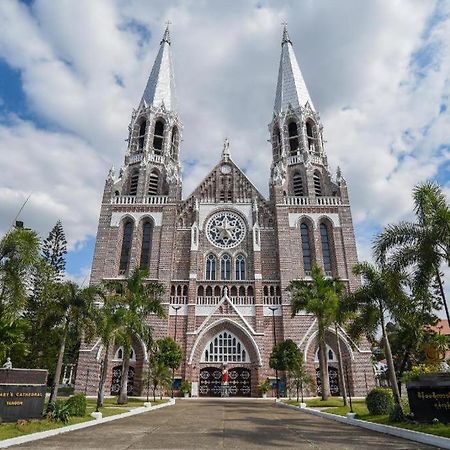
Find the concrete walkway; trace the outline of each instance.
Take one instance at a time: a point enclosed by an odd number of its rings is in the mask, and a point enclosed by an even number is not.
[[[11,448],[34,449],[142,449],[232,449],[278,448],[313,449],[385,449],[421,449],[434,448],[331,421],[289,409],[276,406],[274,402],[251,400],[234,400],[230,401],[210,400],[181,400],[174,406],[103,424],[83,430],[75,431]]]

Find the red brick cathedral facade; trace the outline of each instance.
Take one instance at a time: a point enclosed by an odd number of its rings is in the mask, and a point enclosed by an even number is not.
[[[304,354],[307,366],[313,375],[318,367],[317,348],[317,325],[314,316],[301,314],[291,317],[290,298],[286,289],[292,279],[310,279],[312,264],[317,263],[329,275],[344,280],[352,291],[359,283],[350,270],[358,260],[346,182],[339,171],[334,178],[330,173],[322,139],[322,123],[310,97],[295,56],[286,27],[283,34],[276,98],[269,128],[273,158],[271,169],[269,199],[264,198],[233,160],[226,140],[218,163],[186,199],[182,199],[180,144],[183,127],[177,109],[169,30],[165,33],[140,104],[132,113],[125,161],[118,174],[111,170],[106,180],[102,202],[91,279],[92,284],[108,279],[123,279],[136,267],[148,268],[152,279],[165,286],[163,302],[168,315],[166,319],[148,318],[156,337],[171,336],[182,346],[184,360],[175,378],[193,381],[193,396],[220,396],[221,375],[224,365],[228,370],[230,395],[257,396],[257,384],[276,375],[269,367],[269,356],[274,344],[288,338],[294,340]],[[348,370],[352,395],[362,395],[374,384],[368,344],[353,342],[341,328],[337,338]],[[96,393],[103,350],[100,340],[81,345],[75,389],[92,394]],[[145,345],[136,337],[133,348],[129,377],[131,393],[140,394],[146,392],[143,380],[147,365]],[[338,394],[340,382],[337,372],[335,332],[330,328],[327,338],[327,351],[332,391]],[[110,354],[107,392],[115,393],[118,387],[123,350],[117,346]]]

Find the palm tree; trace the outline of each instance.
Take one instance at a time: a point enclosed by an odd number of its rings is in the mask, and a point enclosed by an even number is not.
[[[322,387],[322,400],[327,400],[330,395],[330,391],[327,356],[325,337],[326,331],[331,324],[336,320],[336,316],[339,300],[339,292],[341,288],[340,282],[325,277],[321,269],[315,265],[312,269],[312,281],[296,280],[291,282],[288,289],[292,294],[291,312],[294,317],[299,311],[304,311],[315,315],[318,323],[319,365]]]
[[[26,291],[32,268],[39,258],[39,239],[37,235],[34,231],[21,228],[14,228],[5,235],[0,241],[0,317],[5,318],[7,314],[10,317],[17,317],[20,313],[26,301]]]
[[[86,330],[90,324],[92,327],[92,317],[94,309],[94,302],[99,289],[94,287],[81,288],[75,283],[69,281],[62,283],[56,283],[56,296],[53,300],[51,306],[52,312],[59,315],[59,324],[62,330],[55,373],[50,395],[49,404],[55,403],[57,398],[59,382],[61,375],[63,360],[68,333],[70,328],[74,329],[79,336],[82,330]]]
[[[376,239],[374,245],[374,255],[378,263],[383,265],[387,262],[395,269],[399,270],[410,268],[414,269],[414,284],[416,290],[427,291],[434,279],[438,285],[442,304],[445,310],[447,318],[450,324],[450,315],[446,300],[440,268],[441,264],[446,262],[450,267],[450,207],[440,187],[435,183],[428,182],[416,186],[413,192],[414,210],[417,218],[417,222],[401,222],[397,225],[389,225]]]
[[[149,365],[149,369],[147,373],[148,381],[152,386],[153,394],[153,398],[155,402],[156,399],[156,391],[158,387],[161,389],[169,387],[172,381],[172,376],[171,369],[165,365],[162,361],[156,359]],[[162,391],[160,390],[160,396],[162,399]]]
[[[103,406],[105,386],[108,370],[108,362],[110,351],[114,346],[115,341],[120,331],[124,309],[119,306],[114,295],[110,296],[107,295],[103,297],[103,303],[97,310],[95,315],[96,329],[96,335],[100,338],[104,348],[104,355],[101,364],[101,370],[97,398],[96,411]]]
[[[122,323],[118,339],[124,348],[120,391],[118,400],[118,404],[123,404],[127,403],[128,375],[133,338],[138,337],[144,342],[148,342],[151,329],[145,320],[149,314],[155,314],[162,318],[165,316],[165,311],[161,303],[161,297],[164,291],[163,286],[159,283],[146,282],[145,280],[148,276],[148,270],[136,269],[129,278],[123,281],[112,281],[105,284],[107,289],[115,295],[118,302],[123,308]]]
[[[354,311],[355,315],[349,323],[349,333],[355,338],[365,335],[371,342],[375,342],[378,331],[381,327],[384,349],[388,367],[388,374],[395,402],[401,408],[400,396],[389,339],[386,330],[386,316],[395,314],[397,303],[404,304],[407,298],[404,289],[405,278],[403,274],[387,268],[378,268],[367,262],[355,264],[353,270],[354,274],[363,277],[363,285],[347,297],[346,301],[348,309]]]

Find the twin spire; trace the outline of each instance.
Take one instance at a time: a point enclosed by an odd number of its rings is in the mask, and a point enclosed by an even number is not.
[[[282,39],[282,48],[274,108],[276,114],[286,111],[290,104],[294,109],[305,106],[307,102],[314,111],[314,107],[297,61],[286,25],[284,25]],[[160,48],[151,72],[143,95],[140,104],[146,106],[152,105],[156,107],[163,105],[168,111],[176,111],[176,102],[174,74],[171,51],[171,42],[169,28],[168,24],[160,44]]]

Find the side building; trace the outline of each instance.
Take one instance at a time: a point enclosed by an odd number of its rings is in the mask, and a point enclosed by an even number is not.
[[[106,180],[102,202],[90,284],[96,284],[106,279],[125,279],[136,267],[149,268],[150,280],[161,282],[165,288],[163,301],[167,314],[167,319],[147,318],[157,338],[170,335],[182,346],[184,358],[175,378],[193,381],[193,393],[202,396],[220,396],[221,369],[226,365],[230,376],[230,395],[257,396],[257,385],[268,378],[275,379],[275,373],[268,365],[273,343],[293,339],[302,351],[311,374],[317,374],[317,324],[313,316],[301,313],[291,318],[290,296],[286,288],[293,279],[311,279],[311,266],[318,263],[329,277],[340,277],[352,291],[360,283],[350,270],[358,260],[346,181],[339,170],[334,178],[330,173],[323,143],[321,121],[307,90],[286,28],[284,28],[273,116],[269,127],[273,156],[269,183],[270,191],[269,200],[262,195],[233,160],[226,140],[218,163],[186,199],[182,199],[180,145],[183,128],[177,109],[169,29],[165,31],[159,50],[140,104],[132,113],[127,150],[124,163],[117,175],[111,169]],[[370,346],[366,343],[354,343],[341,328],[337,336],[349,375],[352,395],[364,395],[374,384]],[[95,395],[104,348],[99,340],[81,345],[75,390]],[[145,345],[135,336],[129,375],[129,392],[139,396],[145,389],[143,379],[147,363]],[[337,337],[331,328],[327,334],[327,351],[332,392],[337,395],[341,385],[337,369]],[[106,392],[117,393],[124,350],[117,346],[110,353]]]

